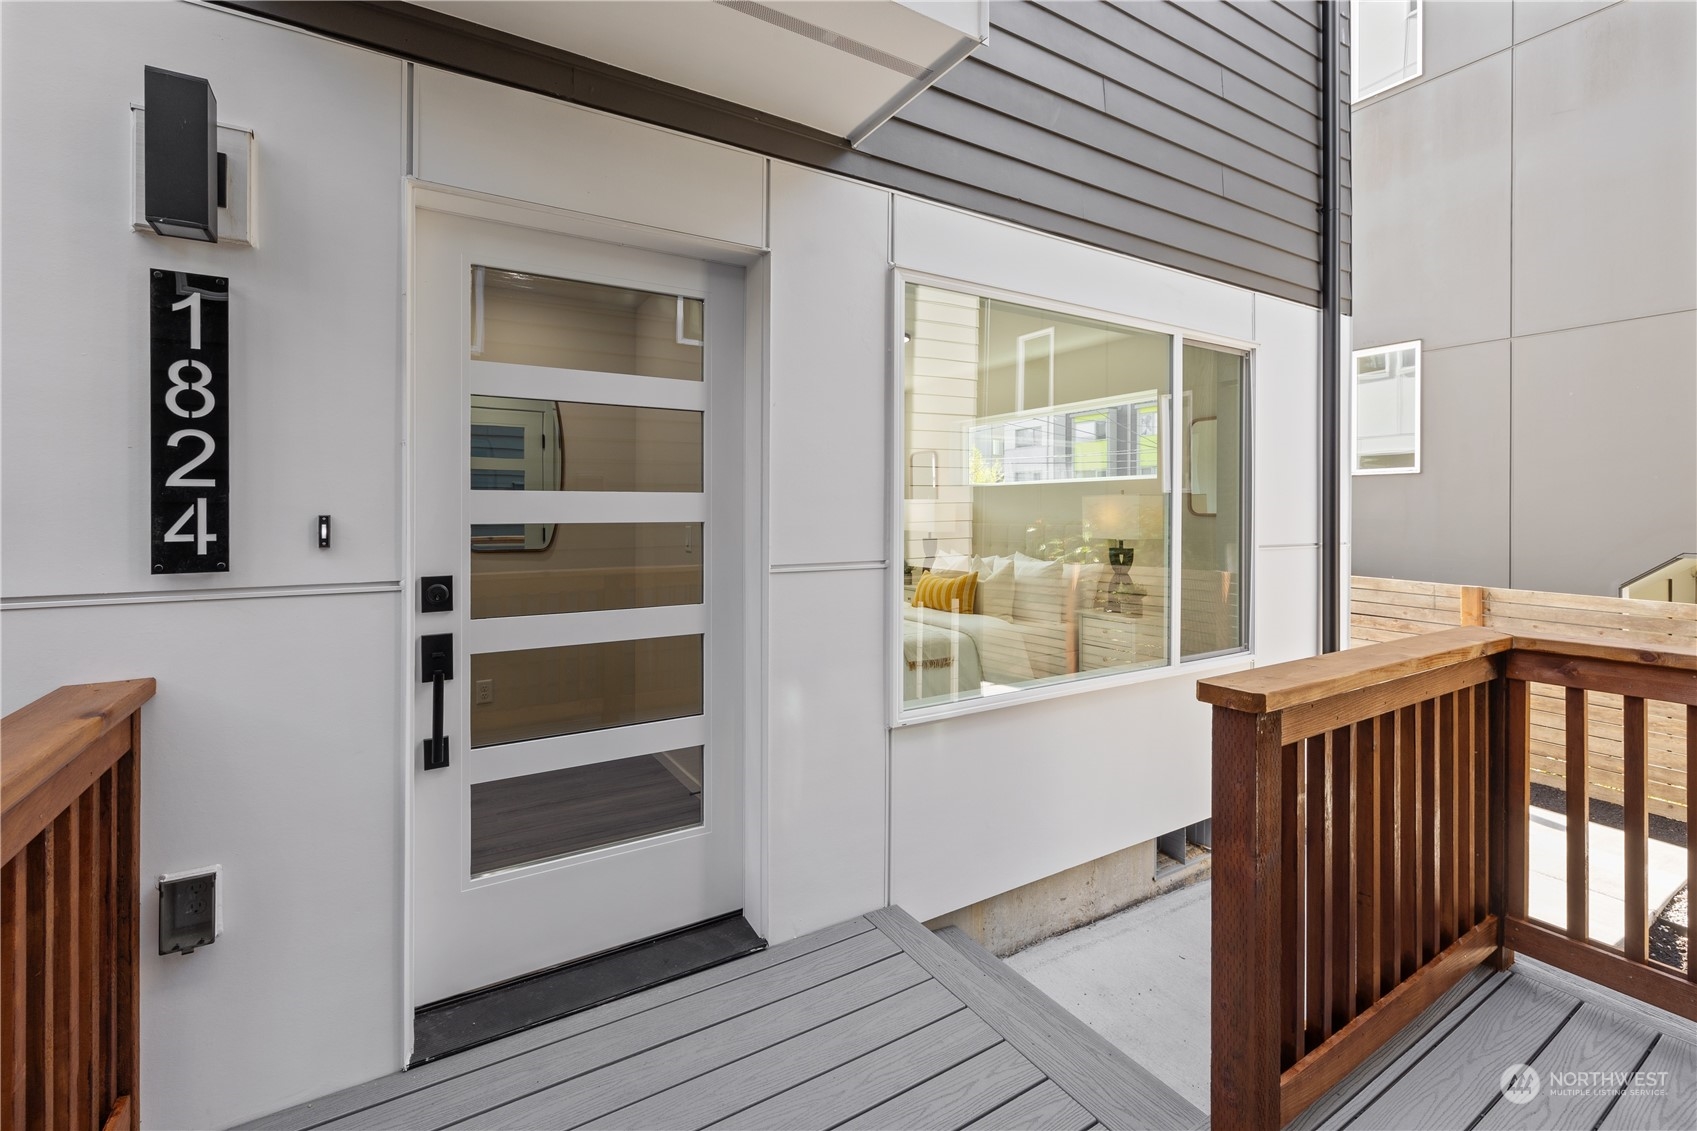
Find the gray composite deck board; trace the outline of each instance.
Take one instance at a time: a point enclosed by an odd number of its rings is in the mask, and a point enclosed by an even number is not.
[[[1285,1131],[1312,1131],[1316,1128],[1332,1128],[1346,1125],[1344,1121],[1367,1106],[1376,1094],[1367,1090],[1405,1055],[1419,1056],[1436,1044],[1467,1016],[1469,999],[1481,1000],[1510,975],[1481,966],[1472,971],[1347,1075],[1339,1084],[1288,1124]]]
[[[1021,1128],[1027,1131],[1082,1131],[1095,1123],[1095,1118],[1051,1080],[1045,1081],[982,1116],[967,1127],[981,1131],[1001,1131],[1008,1128]]]
[[[1045,1081],[1044,1075],[1007,1043],[1002,1043],[940,1074],[841,1125],[842,1131],[881,1131],[900,1128],[928,1129],[961,1127],[1021,1093]]]
[[[1051,1129],[1195,1127],[1203,1117],[1196,1109],[965,936],[936,936],[899,909],[888,909],[450,1057],[281,1111],[247,1126],[267,1128],[641,1128],[891,1128],[978,1127]]]
[[[335,1119],[448,1080],[466,1076],[529,1051],[562,1041],[626,1017],[653,1010],[719,985],[753,976],[875,929],[864,917],[856,917],[750,956],[594,1008],[404,1072],[396,1073],[305,1102],[240,1126],[258,1131],[308,1131]]]
[[[1645,1128],[1689,1128],[1697,1126],[1697,1088],[1691,1084],[1697,1077],[1697,1047],[1677,1037],[1663,1034],[1639,1069],[1640,1073],[1668,1073],[1660,1081],[1622,1095],[1601,1125],[1602,1131],[1633,1131]]]
[[[327,1125],[334,1128],[448,1126],[563,1081],[569,1081],[603,1067],[866,968],[900,953],[882,934],[869,931],[770,969],[764,977],[736,979],[675,1001],[667,1008],[642,1011],[591,1030],[592,1038],[561,1041],[505,1060],[474,1075],[457,1077]]]
[[[1697,1127],[1697,1091],[1684,1084],[1697,1077],[1697,1029],[1690,1022],[1539,963],[1522,960],[1509,970],[1472,978],[1429,1009],[1412,1027],[1425,1030],[1388,1060],[1382,1049],[1285,1130],[1296,1131],[1314,1127],[1359,1129],[1420,1127],[1440,1131],[1504,1131],[1596,1127],[1629,1129]],[[1539,1072],[1539,1091],[1525,1103],[1510,1102],[1501,1092],[1504,1070],[1527,1063]],[[1668,1071],[1669,1088],[1632,1073]],[[1631,1089],[1609,1088],[1606,1073],[1632,1082]],[[1562,1079],[1566,1073],[1605,1074],[1603,1078]]]
[[[1655,1031],[1591,1003],[1584,1003],[1530,1064],[1541,1074],[1542,1088],[1529,1103],[1512,1103],[1505,1098],[1497,1100],[1477,1126],[1479,1131],[1543,1131],[1550,1128],[1595,1127],[1614,1101],[1612,1095],[1599,1087],[1557,1086],[1551,1074],[1571,1072],[1632,1073],[1655,1040]]]
[[[702,1128],[800,1085],[854,1059],[963,1010],[959,1002],[932,980],[831,1022],[783,1044],[742,1059],[592,1121],[589,1125],[600,1128]]]
[[[964,1010],[883,1046],[789,1090],[711,1125],[748,1131],[790,1131],[805,1127],[834,1127],[1001,1042],[998,1034],[969,1010]]]
[[[895,955],[854,975],[843,976],[730,1020],[649,1049],[588,1074],[554,1084],[528,1094],[491,1115],[474,1120],[482,1126],[542,1126],[575,1127],[818,1028],[838,1018],[897,995],[926,981],[925,973],[905,955]]]
[[[949,928],[934,935],[900,909],[886,908],[868,918],[893,938],[942,983],[1099,1120],[1111,1128],[1191,1128],[1203,1119],[1203,1113],[1170,1087],[1011,970],[956,929]]]
[[[775,1046],[591,1121],[588,1126],[599,1128],[655,1128],[699,1129],[725,1119],[757,1103],[772,1098],[904,1036],[963,1011],[961,1004],[932,980],[924,984],[829,1023],[781,1045]]]
[[[1414,1064],[1349,1125],[1354,1131],[1398,1131],[1412,1127],[1435,1128],[1468,1127],[1499,1097],[1501,1072],[1510,1065],[1529,1062],[1580,1005],[1576,999],[1523,978],[1510,978],[1489,998],[1489,1008],[1478,1009],[1446,1035],[1437,1055],[1424,1057]]]

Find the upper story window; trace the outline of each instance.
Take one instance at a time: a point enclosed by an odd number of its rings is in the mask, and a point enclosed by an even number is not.
[[[904,709],[936,706],[1112,672],[1160,667],[1245,647],[1246,413],[1249,355],[1241,350],[1183,339],[1182,334],[1127,325],[927,284],[905,285],[905,341],[903,374],[901,680]]]
[[[1353,101],[1359,101],[1417,77],[1422,73],[1423,25],[1423,0],[1352,0],[1351,19]]]
[[[1354,412],[1353,425],[1353,470],[1355,474],[1417,473],[1420,469],[1420,341],[1356,351],[1353,355]]]

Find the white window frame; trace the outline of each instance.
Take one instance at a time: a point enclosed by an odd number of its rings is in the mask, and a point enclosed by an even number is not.
[[[1349,374],[1350,416],[1350,454],[1351,474],[1355,476],[1417,474],[1421,471],[1423,442],[1423,345],[1421,340],[1404,342],[1352,351]],[[1414,354],[1413,375],[1414,379],[1413,462],[1412,467],[1390,468],[1361,468],[1360,463],[1359,438],[1359,363],[1362,358],[1399,353],[1411,349]]]
[[[1411,7],[1404,18],[1415,20],[1414,30],[1415,58],[1412,72],[1394,80],[1363,89],[1361,85],[1359,58],[1360,29],[1359,10],[1360,0],[1350,0],[1350,57],[1352,105],[1421,77],[1423,73],[1424,18],[1425,0],[1407,0]]]
[[[1211,334],[1037,295],[1013,291],[948,276],[896,267],[891,269],[893,326],[887,380],[891,443],[887,457],[888,493],[886,618],[885,672],[889,725],[893,729],[1066,696],[1091,693],[1181,676],[1188,679],[1205,678],[1211,673],[1240,670],[1254,660],[1256,644],[1254,589],[1260,582],[1253,560],[1256,544],[1254,490],[1255,415],[1253,411],[1260,343]],[[908,453],[903,391],[905,377],[906,289],[909,284],[924,285],[1170,336],[1170,391],[1159,396],[1162,430],[1171,437],[1157,474],[1174,501],[1167,564],[1171,573],[1166,664],[1124,672],[1079,673],[990,695],[909,708],[903,694],[902,613],[906,529],[904,499]],[[1182,660],[1183,586],[1177,583],[1177,564],[1183,561],[1183,522],[1177,511],[1188,453],[1184,428],[1176,426],[1172,403],[1176,393],[1186,405],[1191,394],[1183,385],[1183,357],[1186,344],[1237,351],[1245,356],[1245,407],[1240,472],[1245,504],[1243,552],[1252,559],[1240,566],[1249,581],[1240,588],[1243,645],[1233,650]]]

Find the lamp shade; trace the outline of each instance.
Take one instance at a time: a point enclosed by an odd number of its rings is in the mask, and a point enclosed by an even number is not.
[[[1165,504],[1162,495],[1106,495],[1086,496],[1083,501],[1083,521],[1091,537],[1100,539],[1135,540],[1162,537],[1165,532]]]

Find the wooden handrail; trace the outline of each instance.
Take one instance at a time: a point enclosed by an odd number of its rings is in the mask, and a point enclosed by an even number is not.
[[[1697,658],[1679,651],[1514,635],[1479,627],[1467,627],[1205,680],[1197,698],[1214,705],[1213,1123],[1216,1128],[1281,1126],[1299,1114],[1480,962],[1508,966],[1516,949],[1686,1016],[1697,1018],[1697,977],[1655,965],[1646,955],[1647,815],[1643,750],[1646,698],[1685,704],[1697,727]],[[1568,905],[1579,917],[1565,929],[1534,921],[1528,913],[1529,687],[1532,680],[1574,688],[1580,718],[1587,689],[1626,696],[1628,929],[1624,951],[1596,945],[1584,933],[1585,867],[1570,867]],[[1569,860],[1584,861],[1586,820],[1569,820]],[[1583,793],[1568,812],[1585,813]],[[1697,880],[1697,846],[1689,867]]]
[[[22,1128],[134,1127],[138,1125],[140,707],[156,692],[154,679],[62,687],[0,721],[0,843],[0,1004],[0,1124]]]

